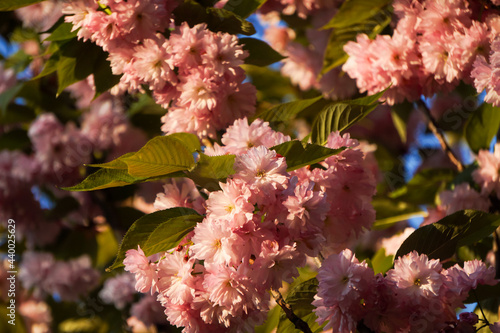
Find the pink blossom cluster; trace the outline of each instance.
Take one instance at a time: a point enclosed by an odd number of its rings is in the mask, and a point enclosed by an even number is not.
[[[136,294],[135,285],[135,280],[133,275],[128,273],[124,273],[108,279],[104,282],[103,287],[99,293],[99,297],[107,304],[113,304],[116,308],[121,310],[128,304],[132,303],[134,299],[134,295]]]
[[[51,253],[26,251],[23,255],[23,259],[19,268],[19,278],[25,289],[29,289],[33,288],[35,295],[41,296],[50,295],[57,295],[62,301],[75,301],[89,292],[96,287],[99,282],[99,272],[92,268],[92,264],[90,258],[86,255],[67,261],[56,260]]]
[[[486,60],[485,56],[481,55],[477,57],[473,64],[472,77],[474,80],[474,85],[479,93],[486,91],[484,102],[491,103],[495,106],[500,106],[500,39],[497,38],[492,41],[490,54],[488,60]],[[497,19],[498,23],[500,29],[500,19]]]
[[[452,214],[460,210],[471,209],[488,212],[491,205],[490,201],[487,196],[476,191],[467,183],[462,183],[455,186],[453,190],[447,190],[440,193],[439,195],[441,203],[440,204],[441,208],[445,211],[446,215]]]
[[[39,172],[39,167],[32,157],[25,154],[19,151],[11,151],[5,150],[0,152],[0,224],[6,228],[9,219],[15,218],[16,224],[16,237],[20,240],[25,239],[29,247],[36,245],[44,245],[53,241],[61,228],[56,220],[52,223],[40,223],[43,219],[43,212],[39,204],[32,193],[32,188],[36,181],[36,177]]]
[[[271,0],[265,2],[263,6],[260,8],[260,12],[265,14],[274,13],[282,13],[286,15],[290,15],[297,14],[301,18],[305,19],[310,16],[320,11],[328,10],[328,9],[337,7],[341,1],[337,0]]]
[[[325,51],[328,44],[331,29],[327,30],[319,30],[326,23],[325,19],[331,17],[336,10],[336,6],[329,8],[324,8],[319,12],[315,12],[312,16],[313,28],[307,29],[306,34],[309,44],[307,47],[294,40],[296,36],[293,30],[287,27],[272,25],[265,30],[265,37],[275,49],[286,57],[282,62],[281,72],[283,76],[289,77],[292,84],[296,85],[302,90],[306,91],[313,88],[321,91],[326,97],[334,99],[345,99],[353,95],[357,92],[355,81],[342,73],[340,68],[334,68],[322,76],[321,73]]]
[[[500,166],[500,144],[495,144],[494,151],[495,152],[491,153],[487,150],[480,150],[477,157],[479,168],[474,171],[472,175],[475,182],[480,185],[482,195],[488,196],[492,194],[496,194],[497,198],[500,198],[500,172],[499,174]]]
[[[496,11],[488,6],[461,0],[396,0],[393,5],[398,21],[392,36],[378,35],[373,41],[365,34],[357,35],[357,42],[349,42],[343,47],[349,58],[342,68],[350,77],[354,78],[360,91],[372,94],[390,87],[385,97],[390,105],[404,100],[413,101],[418,99],[421,95],[430,96],[439,91],[450,91],[462,80],[467,83],[472,83],[471,72],[474,63],[479,56],[487,54],[492,40],[497,34],[496,23],[499,17]]]
[[[305,264],[306,256],[318,256],[320,250],[332,251],[326,240],[333,240],[335,248],[346,241],[344,232],[353,238],[362,228],[369,228],[375,216],[369,200],[375,191],[374,177],[363,165],[364,155],[357,147],[358,143],[347,135],[331,134],[327,146],[335,148],[348,147],[343,152],[327,159],[323,164],[324,168],[287,172],[286,159],[269,148],[291,139],[272,130],[268,124],[258,119],[249,125],[246,119],[240,119],[227,129],[221,140],[223,144],[205,150],[208,155],[235,154],[234,173],[225,183],[219,183],[221,190],[208,193],[207,201],[203,200],[191,181],[177,181],[165,185],[165,193],[158,194],[155,207],[168,208],[176,206],[195,208],[200,212],[206,212],[206,216],[176,248],[162,254],[158,262],[148,259],[140,248],[127,251],[124,268],[136,276],[136,290],[143,292],[158,292],[158,299],[166,309],[165,313],[170,323],[183,328],[185,332],[205,332],[226,330],[249,331],[264,321],[269,304],[269,289],[279,290],[283,282],[291,282],[298,274],[297,268]],[[342,192],[329,198],[336,191]],[[342,225],[341,231],[334,229]]]
[[[74,123],[70,122],[66,124],[62,124],[53,113],[44,113],[37,118],[31,125],[27,134],[32,141],[34,153],[34,159],[39,166],[40,170],[39,178],[49,183],[69,185],[80,179],[80,166],[90,161],[90,156],[93,147],[92,144]]]
[[[72,22],[74,30],[78,29],[78,37],[84,40],[90,39],[109,53],[113,74],[122,75],[118,90],[142,91],[145,86],[150,89],[157,103],[170,111],[162,119],[163,124],[162,129],[165,133],[184,132],[194,133],[201,137],[214,137],[217,130],[223,129],[236,119],[254,114],[256,99],[256,90],[252,84],[244,81],[245,75],[241,65],[248,54],[238,42],[237,37],[221,32],[215,33],[208,30],[204,23],[190,28],[186,23],[176,26],[173,21],[172,12],[179,2],[170,0],[140,1],[127,1],[115,0],[99,1],[106,7],[106,11],[100,9],[97,0],[81,0],[68,3],[63,8],[67,22]]]
[[[315,312],[318,317],[317,321],[321,324],[327,322],[325,329],[331,329],[335,332],[347,333],[356,331],[358,322],[363,321],[364,325],[374,332],[437,332],[451,329],[462,332],[473,332],[478,319],[474,314],[463,314],[458,321],[455,310],[463,307],[469,292],[480,284],[492,285],[496,284],[494,267],[488,267],[480,260],[466,261],[462,268],[458,264],[444,270],[439,260],[430,259],[424,254],[420,255],[414,251],[395,260],[393,269],[389,270],[385,277],[381,274],[374,275],[373,271],[364,260],[361,264],[351,251],[347,249],[337,254],[331,255],[322,264],[317,276],[319,284],[317,294],[313,303],[316,307]]]

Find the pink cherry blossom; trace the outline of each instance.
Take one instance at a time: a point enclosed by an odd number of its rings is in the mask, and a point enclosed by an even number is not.
[[[401,292],[401,297],[418,302],[418,299],[427,297],[433,295],[438,295],[440,289],[443,284],[443,277],[440,275],[442,267],[438,260],[429,260],[427,256],[423,254],[419,255],[414,251],[394,261],[394,268],[387,272],[388,279],[394,281]]]
[[[472,189],[468,183],[463,183],[456,186],[453,191],[444,191],[440,193],[441,206],[446,210],[446,214],[449,215],[457,211],[465,209],[471,209],[483,211],[488,212],[490,205],[489,199],[484,197],[479,193]]]
[[[135,286],[136,290],[145,293],[151,290],[151,293],[156,290],[157,279],[158,281],[155,264],[149,262],[142,249],[141,249],[139,245],[137,250],[131,249],[126,252],[126,257],[123,262],[125,266],[125,270],[135,274],[136,283]]]
[[[492,154],[486,150],[480,150],[478,154],[477,160],[479,165],[479,168],[473,172],[473,177],[476,182],[481,186],[481,193],[484,195],[490,195],[492,192],[496,192],[497,197],[500,198],[500,179],[499,175],[500,165],[500,144],[496,144],[494,148],[494,152]]]

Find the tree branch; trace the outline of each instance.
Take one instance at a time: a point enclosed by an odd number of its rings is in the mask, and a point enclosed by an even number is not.
[[[307,323],[305,322],[300,318],[296,315],[294,313],[292,310],[290,305],[286,303],[283,297],[279,291],[271,290],[272,295],[276,302],[283,310],[286,316],[295,326],[295,328],[300,330],[305,333],[312,333],[312,332]]]
[[[438,127],[436,120],[432,116],[428,107],[422,100],[417,100],[417,104],[424,112],[428,119],[428,127],[437,138],[443,150],[451,161],[457,168],[458,171],[461,172],[464,170],[464,166],[455,154],[451,149],[446,140],[444,135]]]

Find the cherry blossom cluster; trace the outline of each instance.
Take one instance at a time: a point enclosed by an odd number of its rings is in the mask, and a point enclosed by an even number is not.
[[[250,83],[244,82],[245,74],[240,66],[248,55],[241,47],[236,36],[221,32],[215,33],[208,30],[205,24],[200,24],[190,28],[186,22],[177,27],[173,20],[172,11],[179,2],[170,0],[140,1],[130,1],[110,0],[105,1],[81,0],[67,3],[63,9],[67,22],[72,22],[74,30],[78,29],[78,37],[84,40],[91,40],[108,52],[113,74],[122,75],[118,90],[141,91],[146,87],[151,90],[156,102],[170,111],[162,118],[164,133],[185,132],[194,133],[201,137],[215,137],[216,131],[225,128],[236,119],[252,115],[255,109],[256,97],[255,87]]]
[[[477,158],[478,168],[472,172],[472,178],[475,184],[463,183],[454,185],[452,189],[443,191],[439,195],[439,205],[434,209],[429,209],[429,215],[424,222],[424,224],[429,224],[437,221],[460,210],[471,209],[488,212],[492,209],[491,197],[495,197],[500,199],[500,179],[499,175],[500,167],[500,144],[495,144],[493,153],[487,150],[479,150]],[[475,187],[479,188],[476,191]]]
[[[398,21],[392,36],[378,35],[373,41],[365,34],[357,35],[357,42],[348,42],[343,48],[350,57],[342,68],[349,76],[355,79],[360,92],[377,93],[391,86],[385,96],[390,105],[404,100],[413,101],[419,99],[421,95],[430,96],[439,91],[449,91],[456,87],[460,81],[471,84],[474,78],[479,91],[486,87],[486,69],[488,65],[484,57],[490,51],[490,44],[498,34],[498,23],[500,17],[495,9],[481,3],[458,0],[427,1],[411,0],[396,0],[393,5]],[[495,67],[496,62],[493,56],[490,60]],[[487,90],[493,94],[491,85]]]
[[[103,94],[91,103],[95,91],[90,78],[67,88],[76,99],[76,104],[83,109],[79,127],[72,121],[62,123],[54,113],[46,112],[37,117],[30,125],[27,133],[32,145],[32,153],[25,153],[18,150],[0,152],[0,200],[2,207],[0,213],[3,223],[14,216],[16,217],[19,239],[26,239],[29,246],[50,244],[56,238],[63,224],[59,220],[47,221],[39,202],[40,198],[33,194],[45,185],[69,186],[81,181],[83,164],[91,162],[92,154],[97,151],[105,154],[108,160],[128,152],[139,150],[147,140],[145,134],[132,126],[127,118],[119,101],[108,94]],[[93,218],[100,214],[90,201],[87,193],[70,193],[51,188],[55,197],[61,197],[69,194],[77,199],[81,206],[80,211],[69,218],[80,225],[85,218]]]
[[[269,0],[271,1],[266,1],[262,7],[260,7],[259,12],[269,15],[269,14],[273,15],[277,13],[282,13],[286,15],[290,15],[297,14],[301,18],[305,19],[319,12],[332,8],[338,7],[338,5],[342,2],[338,0],[323,0],[319,1],[309,0]]]
[[[290,28],[276,25],[275,19],[268,17],[273,13],[277,13],[275,10],[270,12],[264,17],[270,20],[270,26],[266,28],[264,36],[275,49],[286,57],[282,61],[283,65],[280,70],[283,76],[289,77],[292,83],[296,85],[302,90],[306,91],[313,88],[321,91],[326,97],[334,99],[345,99],[353,95],[357,92],[355,81],[342,73],[339,67],[331,70],[322,76],[321,71],[323,67],[323,59],[332,29],[321,29],[337,11],[338,1],[328,1],[323,3],[315,1],[310,5],[320,6],[310,14],[311,28],[306,29],[306,36],[309,43],[306,47],[297,40],[295,32]],[[271,4],[276,2],[268,1],[259,11],[267,12]]]
[[[140,332],[147,331],[147,328],[155,324],[166,324],[166,319],[161,304],[157,301],[155,297],[149,294],[144,295],[139,301],[134,303],[137,293],[135,286],[136,281],[133,274],[125,272],[108,279],[104,282],[103,287],[99,293],[99,297],[105,304],[113,304],[118,310],[123,310],[130,305],[130,316],[127,321],[128,325],[132,328],[132,332]]]
[[[333,329],[333,332],[347,333],[356,331],[357,323],[363,321],[364,325],[374,332],[437,332],[451,330],[457,332],[474,332],[478,317],[471,313],[461,314],[458,321],[455,310],[463,307],[469,292],[480,284],[492,285],[496,284],[494,267],[488,267],[479,260],[468,261],[463,264],[463,268],[457,264],[444,270],[439,260],[431,260],[425,255],[414,251],[395,260],[393,269],[389,270],[385,277],[381,274],[375,275],[373,271],[364,261],[360,263],[351,251],[347,249],[338,254],[334,254],[324,260],[317,276],[319,284],[317,294],[313,303],[319,324],[327,322],[325,329]]]
[[[272,130],[268,124],[258,119],[249,125],[246,119],[240,119],[228,128],[222,139],[223,146],[216,144],[205,151],[208,155],[235,154],[234,173],[225,183],[219,183],[221,190],[208,193],[208,198],[204,200],[191,180],[177,181],[165,185],[165,193],[158,194],[155,204],[156,208],[189,207],[207,215],[182,242],[178,247],[162,254],[158,261],[149,260],[140,248],[127,251],[124,268],[136,275],[136,290],[143,292],[158,292],[158,299],[165,308],[165,312],[170,323],[185,327],[185,332],[212,331],[228,328],[245,331],[264,321],[269,301],[268,289],[279,289],[283,282],[291,282],[298,274],[297,268],[305,264],[306,256],[318,256],[320,251],[334,251],[364,228],[369,228],[375,217],[370,201],[375,191],[374,175],[364,167],[364,153],[357,148],[357,141],[335,133],[330,134],[327,146],[333,148],[347,147],[341,153],[327,159],[320,168],[287,172],[286,159],[268,148],[290,140],[290,138]]]
[[[34,294],[40,297],[47,295],[57,295],[62,301],[75,301],[96,287],[99,283],[99,272],[92,268],[92,262],[86,254],[78,258],[67,261],[56,260],[51,253],[26,251],[23,255],[23,259],[19,268],[19,278],[24,288],[28,290],[33,288]]]

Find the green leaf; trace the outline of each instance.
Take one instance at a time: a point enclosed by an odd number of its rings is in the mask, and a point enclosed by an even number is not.
[[[314,144],[305,143],[295,140],[293,141],[289,141],[273,147],[271,149],[275,150],[277,153],[286,158],[287,166],[287,171],[290,171],[298,169],[302,167],[320,162],[329,157],[337,154],[344,150],[343,148],[339,149],[332,149]]]
[[[97,250],[95,260],[95,265],[100,268],[103,268],[109,264],[114,258],[118,250],[119,246],[118,242],[115,236],[113,229],[107,224],[104,228],[100,228],[99,232],[96,236]]]
[[[66,22],[60,22],[60,23],[45,40],[46,41],[62,41],[72,39],[76,37],[77,37],[77,31],[71,31],[73,28],[73,24]]]
[[[119,169],[117,170],[124,169],[128,169],[128,168],[127,164],[121,159],[131,156],[132,156],[137,152],[129,152],[117,158],[116,159],[106,163],[96,164],[89,164],[86,166],[113,169]]]
[[[13,104],[12,103],[7,106],[6,112],[0,112],[0,124],[8,124],[19,123],[30,122],[36,118],[35,111],[31,108],[25,105]]]
[[[86,178],[80,183],[71,187],[67,187],[61,188],[68,191],[90,191],[114,187],[124,186],[147,180],[144,178],[139,178],[131,176],[128,174],[127,170],[119,169],[100,169]]]
[[[337,28],[343,28],[351,26],[357,23],[360,23],[375,15],[383,8],[391,3],[391,0],[346,0],[342,5],[336,14],[322,29]]]
[[[267,66],[286,58],[276,51],[264,41],[254,38],[240,38],[239,43],[243,45],[243,49],[249,51],[249,56],[244,60],[245,64],[260,66]]]
[[[58,325],[58,332],[63,333],[104,333],[108,332],[109,328],[107,324],[100,318],[95,316],[92,318],[73,318],[67,319],[62,322]]]
[[[483,103],[470,117],[465,126],[465,137],[471,149],[476,153],[481,149],[489,149],[492,140],[499,130],[500,126],[500,107],[495,107],[488,103]]]
[[[187,234],[193,230],[197,223],[202,221],[203,217],[200,215],[190,215],[188,216],[183,216],[169,219],[168,223],[163,223],[156,228],[153,233],[151,233],[144,245],[143,251],[153,254],[168,250],[174,248]]]
[[[371,229],[386,229],[401,221],[405,221],[413,217],[421,216],[425,216],[428,214],[422,211],[417,205],[405,202],[382,197],[376,197],[372,202],[374,208],[376,212],[376,220]]]
[[[159,252],[166,251],[175,247],[181,241],[183,237],[193,229],[197,223],[202,221],[203,217],[193,210],[188,208],[179,207],[169,209],[155,212],[144,216],[138,219],[128,230],[123,239],[118,251],[117,257],[112,265],[106,270],[109,271],[122,266],[127,249],[136,249],[139,245],[147,257]],[[157,244],[156,241],[161,241],[161,245]]]
[[[371,260],[372,267],[374,271],[375,274],[381,273],[383,274],[392,268],[393,264],[394,256],[392,255],[386,255],[385,253],[385,249],[381,247],[375,254]]]
[[[192,171],[187,173],[187,176],[193,180],[198,185],[210,191],[220,190],[219,182],[225,182],[228,177],[236,172],[233,167],[235,159],[235,155],[210,156],[200,153],[199,161],[197,162],[196,166]]]
[[[8,89],[4,91],[0,94],[0,110],[3,116],[4,114],[5,116],[9,103],[16,97],[23,87],[23,83],[19,83]]]
[[[323,96],[319,96],[314,98],[290,102],[278,105],[272,108],[257,115],[257,117],[265,121],[272,122],[282,122],[291,119],[301,112],[307,109],[316,105],[325,106],[320,102],[324,101]]]
[[[274,331],[277,327],[279,321],[280,311],[281,309],[279,305],[276,305],[268,312],[266,321],[261,325],[256,327],[254,333],[270,333]]]
[[[295,91],[295,89],[288,78],[282,76],[279,72],[268,67],[262,67],[247,65],[242,65],[242,66],[250,80],[257,90],[257,98],[259,101],[263,101],[275,104],[281,103],[284,95],[292,95]]]
[[[96,86],[96,96],[110,89],[119,82],[120,76],[113,75],[111,69],[109,61],[107,60],[108,54],[98,46],[92,43],[79,41],[76,37],[69,39],[70,35],[67,31],[69,27],[63,23],[53,31],[55,35],[51,45],[55,45],[54,52],[46,63],[42,71],[34,80],[38,79],[51,74],[57,71],[58,85],[57,95],[61,94],[66,87],[74,83],[83,80],[93,73]]]
[[[415,250],[420,254],[425,254],[434,259],[445,260],[453,256],[458,247],[474,243],[490,235],[500,224],[500,216],[483,212],[471,210],[463,210],[448,216],[435,223],[421,227],[413,232],[403,243],[397,252],[395,259]]]
[[[51,74],[57,71],[60,56],[58,52],[56,50],[56,52],[52,54],[45,64],[42,70],[37,76],[33,78],[33,80],[37,80],[41,78]],[[56,45],[56,43],[52,43],[51,45]]]
[[[216,32],[220,31],[235,34],[252,35],[256,33],[256,31],[252,24],[230,11],[225,9],[211,8],[205,8],[194,0],[188,0],[177,6],[173,12],[176,25],[181,25],[182,22],[187,22],[191,28],[192,27],[201,23],[206,23],[209,30]]]
[[[330,34],[329,41],[325,50],[322,70],[320,74],[325,74],[334,68],[340,66],[348,59],[348,55],[344,52],[344,45],[350,41],[355,41],[358,34],[367,34],[371,38],[375,38],[385,27],[389,25],[392,20],[392,13],[385,8],[380,10],[373,16],[361,22],[344,27],[333,29]]]
[[[103,52],[101,48],[94,44],[87,42],[82,42],[74,38],[61,46],[57,66],[58,86],[57,95],[61,94],[66,87],[70,85],[86,78],[93,73],[95,64],[99,56]]]
[[[174,133],[167,136],[171,138],[182,142],[187,149],[189,150],[189,152],[193,153],[201,151],[201,146],[199,138],[195,135],[190,133]]]
[[[249,16],[264,4],[266,0],[230,0],[224,5],[224,9],[230,11],[243,18],[247,18]]]
[[[101,94],[109,90],[119,83],[121,75],[113,75],[110,62],[106,59],[108,58],[108,54],[104,52],[100,52],[94,64],[92,73],[94,76],[94,81],[96,92],[94,98],[98,97]]]
[[[406,101],[403,103],[397,104],[391,107],[391,114],[394,125],[403,143],[406,143],[407,137],[407,124],[411,113],[413,109],[413,105]]]
[[[27,134],[26,130],[21,129],[17,128],[19,129],[14,129],[1,135],[0,136],[0,150],[22,150],[27,149],[31,147],[31,142]]]
[[[293,312],[296,315],[307,323],[311,330],[314,332],[322,327],[316,322],[317,316],[311,311],[315,308],[312,303],[317,292],[318,282],[316,278],[313,278],[302,283],[291,289],[286,298],[286,303],[290,305]],[[301,332],[295,328],[294,324],[286,317],[283,311],[281,311],[278,325],[276,333]]]
[[[385,93],[385,90],[376,94],[355,100],[331,103],[322,110],[314,120],[311,133],[312,142],[317,144],[324,145],[327,141],[328,136],[333,132],[338,131],[343,131],[347,129],[355,123],[365,117],[379,105],[378,99]]]
[[[139,151],[132,155],[119,159],[128,165],[128,172],[131,177],[147,178],[160,176],[179,171],[189,170],[195,166],[194,158],[191,151],[193,142],[187,142],[191,147],[187,147],[183,142],[179,140],[179,136],[160,136],[152,139],[143,147]]]
[[[0,11],[10,11],[26,6],[44,1],[45,0],[0,0]]]
[[[445,185],[453,180],[455,175],[455,171],[448,169],[425,169],[413,175],[415,176],[405,185],[388,194],[390,198],[399,200],[415,204],[433,204],[436,196],[439,190],[444,189]]]

